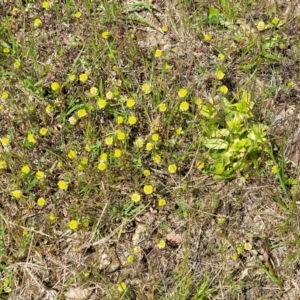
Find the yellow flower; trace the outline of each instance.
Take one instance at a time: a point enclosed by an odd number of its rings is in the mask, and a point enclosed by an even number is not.
[[[103,37],[101,38],[107,39],[109,37],[110,33],[107,31],[103,31],[101,35]]]
[[[157,154],[153,156],[153,161],[158,164],[161,162],[161,158],[160,155]]]
[[[50,5],[51,4],[47,1],[43,1],[42,6],[44,9],[49,9]]]
[[[122,293],[126,291],[127,287],[125,283],[123,282],[119,283],[116,285],[116,286],[119,292]]]
[[[51,114],[53,112],[54,108],[51,104],[48,104],[45,109],[47,113],[47,114]]]
[[[140,201],[141,197],[138,193],[133,193],[131,196],[131,200],[136,203]]]
[[[74,159],[77,157],[76,151],[72,150],[70,150],[67,155],[69,157],[67,158]]]
[[[117,116],[116,121],[117,124],[119,125],[123,123],[124,122],[124,118],[121,116]]]
[[[252,245],[248,242],[247,241],[244,245],[244,249],[248,251],[250,251],[252,249]]]
[[[275,164],[275,166],[273,166],[271,170],[273,174],[277,174],[278,172],[278,168]]]
[[[50,213],[49,216],[50,221],[54,221],[56,218],[56,217],[54,213]]]
[[[109,91],[106,93],[106,98],[110,100],[114,98],[114,96],[113,92]]]
[[[127,107],[131,108],[134,107],[135,103],[135,100],[131,98],[130,98],[128,99],[127,99],[126,103]]]
[[[121,157],[122,153],[123,152],[119,149],[115,149],[114,152],[114,156],[117,158]]]
[[[106,170],[107,166],[106,163],[102,162],[100,162],[97,167],[98,169],[98,170],[102,171]]]
[[[144,189],[144,193],[148,195],[152,194],[153,193],[153,189],[152,185],[145,185],[143,191]]]
[[[45,136],[47,134],[48,130],[47,128],[43,127],[42,127],[39,132],[41,134],[39,135]]]
[[[37,201],[37,205],[41,207],[42,207],[46,204],[46,200],[42,197],[40,197]]]
[[[128,123],[129,125],[133,125],[136,124],[137,120],[138,119],[134,116],[130,116],[128,119]]]
[[[108,146],[111,146],[113,143],[113,138],[111,135],[109,138],[108,136],[105,140],[105,144]]]
[[[158,206],[160,207],[164,207],[166,204],[166,200],[162,198],[158,200]]]
[[[143,171],[143,175],[146,177],[149,177],[151,174],[150,170],[147,169]]]
[[[154,142],[157,142],[158,141],[160,137],[159,138],[159,134],[156,133],[151,136],[153,137],[151,137]]]
[[[129,255],[127,258],[127,260],[130,264],[131,263],[134,261],[134,256],[133,255]]]
[[[77,116],[80,118],[82,118],[87,115],[87,111],[85,109],[81,109],[77,111]]]
[[[88,158],[86,157],[82,157],[80,161],[81,164],[83,165],[87,165],[88,163]]]
[[[216,73],[216,77],[218,80],[222,80],[224,78],[225,74],[226,73],[224,73],[220,70],[219,69]]]
[[[81,18],[82,14],[80,11],[77,11],[74,15],[77,19]]]
[[[60,180],[59,179],[58,184],[59,189],[63,190],[67,190],[68,187],[68,183],[63,180]]]
[[[172,164],[168,166],[168,171],[172,174],[176,173],[177,169],[177,166],[174,164]]]
[[[176,133],[177,135],[181,135],[183,132],[182,128],[180,127],[176,129]]]
[[[135,142],[135,146],[138,148],[142,148],[144,144],[144,140],[141,138],[137,138],[137,140]]]
[[[107,153],[102,153],[100,156],[100,161],[102,162],[106,162],[108,157]]]
[[[185,211],[183,213],[183,217],[186,218],[187,218],[189,214],[187,213],[189,212]]]
[[[197,169],[202,170],[203,169],[205,165],[203,161],[198,161],[197,164]]]
[[[34,20],[34,24],[33,22],[35,28],[37,28],[41,26],[42,24],[42,23],[41,19],[38,18]]]
[[[222,85],[219,90],[221,90],[219,91],[225,95],[228,93],[228,89],[227,86],[223,85]]]
[[[46,177],[45,176],[44,172],[40,171],[37,171],[36,174],[36,178],[40,180],[42,180]]]
[[[222,61],[226,60],[225,59],[225,55],[221,53],[218,55],[218,58]]]
[[[233,259],[231,260],[235,260],[234,261],[238,259],[238,254],[237,253],[233,253],[231,257]]]
[[[60,89],[60,84],[57,82],[53,82],[51,85],[51,89],[55,92],[59,91]]]
[[[27,138],[28,142],[33,143],[31,144],[35,144],[37,142],[34,136],[35,135],[31,133],[27,135]]]
[[[3,99],[7,99],[9,97],[9,93],[6,91],[4,91],[1,96]]]
[[[126,138],[126,134],[120,130],[117,134],[117,139],[120,140],[124,140]]]
[[[71,125],[75,125],[77,123],[77,119],[73,116],[71,116],[68,120]]]
[[[257,24],[257,28],[259,31],[263,31],[265,28],[265,23],[263,21],[259,21]]]
[[[168,27],[167,25],[163,25],[162,27],[162,31],[165,32],[167,32],[169,28]]]
[[[94,87],[91,87],[90,91],[90,95],[93,96],[97,96],[98,92],[98,88]]]
[[[164,70],[167,71],[170,69],[170,64],[169,66],[166,62],[163,67]]]
[[[21,63],[20,62],[16,60],[13,65],[14,65],[14,68],[18,69],[20,67]]]
[[[141,253],[141,249],[140,246],[137,246],[133,248],[133,252],[136,254],[137,254]]]
[[[75,230],[78,228],[78,222],[75,220],[71,220],[68,225],[70,229]]]
[[[210,41],[212,38],[212,36],[208,34],[205,34],[204,37],[205,42],[206,41]]]
[[[85,83],[87,81],[88,77],[89,76],[85,73],[83,73],[79,75],[79,80],[83,83]]]
[[[69,77],[68,77],[71,82],[75,81],[76,77],[76,75],[74,74],[70,74]]]
[[[9,145],[10,143],[10,141],[8,137],[2,137],[1,140],[2,145],[5,147]]]
[[[86,150],[84,151],[90,152],[91,150],[91,148],[89,144],[86,144],[84,149]]]
[[[158,106],[160,112],[165,112],[167,108],[165,104],[163,103],[159,104],[159,108]]]
[[[161,249],[165,248],[166,244],[165,240],[161,240],[163,239],[159,240],[158,244],[157,244],[159,249]]]
[[[156,58],[160,58],[162,55],[162,51],[160,49],[156,49],[155,53],[154,54],[155,59]]]
[[[11,194],[14,198],[19,199],[22,197],[22,191],[20,190],[15,190],[11,192]]]
[[[143,93],[148,94],[151,92],[151,86],[147,83],[145,83],[143,84],[141,90],[142,88]]]
[[[178,95],[180,98],[184,98],[187,94],[187,89],[182,88],[178,91]]]
[[[6,162],[2,160],[0,160],[0,170],[3,169],[5,169],[7,166]]]
[[[273,25],[277,25],[279,23],[280,19],[276,17],[274,18],[273,18],[271,22],[272,22]]]
[[[151,151],[153,148],[153,143],[149,142],[146,144],[146,149],[147,151]]]
[[[100,97],[97,101],[97,104],[100,109],[106,108],[105,107],[107,104],[106,100],[101,98]]]
[[[189,108],[189,103],[185,101],[184,101],[182,102],[181,103],[179,108],[181,112],[182,110],[183,112],[188,110]]]

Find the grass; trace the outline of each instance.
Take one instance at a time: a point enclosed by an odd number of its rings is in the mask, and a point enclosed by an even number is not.
[[[284,155],[285,146],[296,128],[299,111],[299,42],[300,18],[299,5],[276,1],[192,1],[150,2],[70,0],[61,2],[13,1],[0,5],[0,179],[1,229],[0,252],[0,299],[159,299],[297,299],[300,282],[298,271],[299,259],[299,170]]]

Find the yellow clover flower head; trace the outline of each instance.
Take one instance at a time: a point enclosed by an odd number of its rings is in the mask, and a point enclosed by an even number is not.
[[[222,85],[219,90],[221,90],[219,91],[225,95],[228,93],[228,89],[227,86],[223,85]]]
[[[107,166],[105,162],[100,162],[97,167],[99,171],[105,171],[107,167]]]
[[[126,103],[127,107],[131,108],[135,106],[135,100],[131,98],[127,99]]]
[[[106,107],[107,103],[105,99],[100,98],[97,100],[97,104],[100,109],[102,109]]]
[[[138,193],[133,193],[131,196],[131,200],[136,203],[140,201],[141,197]]]
[[[77,155],[76,151],[72,150],[70,150],[67,155],[69,159],[74,159],[78,156]]]
[[[129,125],[133,125],[136,124],[137,120],[138,119],[134,116],[130,116],[128,119],[128,123]]]
[[[186,97],[187,93],[187,89],[183,88],[181,88],[178,92],[178,94],[179,98],[183,98]]]
[[[42,171],[37,171],[36,174],[36,178],[40,180],[43,180],[45,177],[45,173]]]
[[[219,70],[216,72],[216,77],[218,80],[222,80],[224,78],[225,74],[223,71]]]
[[[42,26],[42,22],[41,19],[37,18],[36,18],[33,23],[34,27],[37,28],[41,26]]]
[[[47,135],[48,129],[44,127],[42,127],[39,132],[40,134],[40,135],[44,136]]]
[[[76,230],[78,227],[78,222],[75,220],[71,220],[68,225],[71,230]]]
[[[157,245],[159,249],[161,249],[165,248],[166,244],[165,240],[161,239],[161,241],[160,239]]]
[[[157,48],[154,54],[155,59],[156,58],[160,58],[162,55],[162,50],[158,49]]]
[[[81,18],[82,14],[80,11],[77,11],[74,15],[77,19]]]
[[[110,35],[109,31],[103,31],[101,35],[103,37],[101,38],[107,39]]]
[[[12,197],[17,198],[15,199],[20,199],[22,196],[22,191],[20,190],[15,190],[11,192]]]
[[[87,115],[87,111],[84,109],[79,109],[77,112],[77,114],[78,118],[82,118],[86,116]]]
[[[151,87],[148,83],[144,83],[142,86],[142,88],[141,88],[144,94],[149,94],[151,91]]]
[[[168,169],[169,173],[173,174],[176,173],[177,169],[177,166],[174,164],[172,164],[168,166]]]
[[[80,82],[85,83],[87,81],[88,77],[89,76],[85,73],[83,73],[79,75],[79,78]]]
[[[67,182],[63,180],[59,180],[58,183],[58,185],[59,189],[63,190],[67,190],[68,186],[68,183]]]
[[[184,112],[188,110],[189,108],[189,103],[185,101],[184,101],[180,103],[180,108],[179,106],[180,111]]]
[[[37,201],[37,205],[41,207],[45,206],[46,202],[46,200],[42,197],[40,197]]]
[[[54,92],[58,92],[60,89],[60,84],[58,82],[54,82],[51,84],[51,88]]]
[[[3,146],[3,147],[7,147],[10,143],[10,141],[8,137],[3,137],[1,138],[1,142]]]
[[[259,21],[257,24],[257,27],[258,31],[263,31],[265,28],[265,23],[263,21]]]
[[[166,200],[162,198],[158,200],[158,206],[160,207],[164,207],[166,204]]]
[[[33,144],[37,143],[37,139],[36,141],[34,134],[31,133],[27,135],[27,138],[28,142]]]
[[[143,189],[145,194],[148,195],[152,194],[153,193],[153,189],[152,185],[145,185]]]

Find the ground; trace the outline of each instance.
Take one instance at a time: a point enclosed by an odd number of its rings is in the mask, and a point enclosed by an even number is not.
[[[202,1],[124,1],[114,0],[12,1],[0,3],[0,221],[1,229],[0,252],[0,299],[158,299],[190,300],[211,299],[300,299],[299,177],[300,155],[299,147],[300,91],[300,7],[297,1],[206,0]]]

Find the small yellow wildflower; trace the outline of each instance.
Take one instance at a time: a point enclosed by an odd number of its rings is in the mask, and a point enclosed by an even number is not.
[[[119,149],[115,149],[114,151],[114,155],[117,159],[118,158],[122,156],[122,151]]]
[[[76,77],[76,75],[74,74],[70,74],[69,77],[68,77],[71,82],[75,81]]]
[[[222,80],[224,78],[225,74],[225,73],[220,70],[219,69],[216,73],[216,77],[218,80]]]
[[[143,171],[143,175],[146,177],[149,177],[151,174],[150,170],[147,169]]]
[[[153,148],[153,143],[149,142],[146,144],[146,149],[147,151],[151,151]]]
[[[87,81],[88,77],[89,76],[85,73],[83,73],[79,75],[79,80],[83,83],[85,83]]]
[[[161,249],[165,248],[166,244],[165,240],[161,240],[163,239],[159,240],[158,244],[157,244],[159,249]]]
[[[105,139],[105,143],[107,146],[111,146],[113,143],[113,138],[114,137],[110,136]]]
[[[151,92],[151,86],[147,83],[145,83],[143,84],[141,90],[142,88],[143,93],[148,94]]]
[[[116,119],[116,123],[119,125],[123,123],[124,122],[124,118],[121,116],[117,116]]]
[[[161,162],[161,158],[160,155],[157,154],[153,156],[153,161],[158,164]]]
[[[238,246],[236,249],[238,254],[240,254],[244,252],[244,248],[241,244],[241,246]]]
[[[218,55],[218,58],[222,61],[226,60],[225,59],[225,55],[221,53]]]
[[[49,9],[50,7],[50,3],[47,1],[43,1],[42,6],[44,9]]]
[[[257,24],[257,28],[259,31],[263,31],[265,28],[265,23],[263,21],[259,21]]]
[[[184,98],[187,94],[187,89],[183,88],[182,88],[178,91],[178,95],[180,98]]]
[[[88,163],[88,158],[86,157],[82,157],[80,161],[81,164],[83,165],[87,165]]]
[[[177,166],[174,164],[172,164],[168,166],[168,171],[172,174],[176,173],[177,169]]]
[[[97,104],[100,109],[102,109],[106,107],[107,103],[105,99],[100,98],[97,100]]]
[[[142,148],[144,144],[144,140],[141,138],[137,138],[137,140],[135,142],[135,146],[138,148]]]
[[[117,139],[120,140],[125,140],[126,138],[126,133],[120,130],[117,134]]]
[[[86,144],[84,149],[85,149],[86,152],[90,152],[91,150],[91,148],[89,144]]]
[[[162,27],[162,31],[165,32],[167,32],[169,29],[167,25],[163,25]]]
[[[75,125],[77,123],[77,119],[73,116],[71,116],[68,120],[71,125]]]
[[[60,89],[60,84],[57,82],[53,82],[51,85],[51,89],[55,92],[59,91]]]
[[[277,174],[278,172],[278,167],[276,165],[272,167],[271,171],[273,174]]]
[[[37,201],[37,205],[41,207],[45,206],[46,202],[46,200],[42,197],[40,197]]]
[[[131,196],[131,200],[136,203],[140,201],[141,197],[138,193],[133,193]]]
[[[27,135],[27,138],[28,142],[32,143],[33,144],[37,143],[36,139],[35,138],[34,134],[31,133]]]
[[[127,287],[125,283],[123,282],[119,283],[116,285],[116,286],[119,292],[122,293],[126,291]]]
[[[21,66],[21,65],[20,61],[18,61],[16,60],[13,64],[14,68],[17,69]]]
[[[236,261],[238,258],[238,254],[237,253],[233,253],[231,257],[232,259],[232,260]]]
[[[102,162],[100,162],[97,167],[99,169],[97,170],[104,171],[105,171],[107,167],[106,163]]]
[[[8,54],[10,51],[11,50],[7,47],[6,47],[3,49],[3,53]]]
[[[3,99],[7,99],[9,97],[9,93],[6,91],[4,91],[1,96]]]
[[[22,191],[20,190],[15,190],[11,192],[11,194],[14,198],[19,199],[22,197]]]
[[[82,222],[82,226],[85,228],[89,227],[89,220],[87,219],[83,219]]]
[[[7,168],[7,165],[5,161],[1,160],[0,161],[0,170],[3,169]]]
[[[97,88],[93,86],[93,87],[90,88],[90,95],[93,96],[97,96],[98,94],[98,88]]]
[[[106,94],[106,98],[110,100],[114,98],[114,93],[112,91],[108,91]]]
[[[203,169],[205,165],[203,161],[198,161],[197,164],[197,169],[202,170]]]
[[[134,261],[134,256],[133,255],[129,255],[127,258],[127,260],[130,264],[131,263]]]
[[[222,85],[219,90],[219,91],[225,95],[228,93],[228,89],[227,86],[223,85]]]
[[[52,212],[49,214],[49,217],[50,221],[54,221],[56,218],[55,214]]]
[[[133,125],[136,124],[137,120],[138,119],[134,116],[130,116],[128,119],[128,123],[129,125]]]
[[[133,252],[136,254],[142,253],[141,252],[141,247],[139,246],[137,246],[133,248]]]
[[[181,102],[181,103],[179,108],[181,112],[182,111],[183,112],[188,110],[189,108],[189,103],[185,101]]]
[[[158,141],[160,137],[159,134],[155,133],[151,136],[151,137],[154,142],[157,142]]]
[[[101,35],[103,37],[101,38],[107,39],[109,37],[110,33],[107,31],[103,31]]]
[[[44,136],[47,135],[48,129],[44,127],[42,127],[39,132],[40,134],[40,135]]]
[[[36,174],[36,178],[40,180],[43,180],[45,177],[45,173],[42,171],[37,171]]]
[[[210,41],[212,38],[212,36],[208,34],[205,34],[204,37],[205,42],[206,41]]]
[[[155,53],[154,54],[155,59],[156,58],[160,58],[162,55],[162,51],[160,49],[156,49]]]
[[[78,228],[78,222],[75,220],[71,220],[68,225],[70,229],[75,230]]]
[[[166,200],[162,198],[158,200],[158,206],[160,207],[164,207],[166,204]]]
[[[189,214],[187,213],[189,212],[185,211],[183,213],[183,217],[186,218],[187,218]]]
[[[107,153],[102,153],[100,156],[100,161],[102,162],[106,162],[108,158],[108,157]]]
[[[77,19],[81,18],[82,14],[80,11],[77,11],[74,15]]]
[[[244,245],[244,249],[248,251],[250,251],[252,249],[252,245],[248,242],[247,241]]]
[[[277,25],[279,23],[280,19],[276,17],[274,18],[273,18],[271,22],[272,22],[273,25]]]
[[[48,104],[45,109],[47,113],[48,115],[49,113],[49,115],[53,112],[54,108],[51,104]]]
[[[158,105],[160,106],[158,107],[160,112],[165,112],[167,108],[166,105],[167,104],[162,103]]]
[[[62,161],[58,161],[57,163],[57,167],[60,168],[63,166],[63,162]]]
[[[220,226],[224,224],[226,220],[224,217],[221,217],[217,219],[218,226],[219,224]]]
[[[182,127],[180,127],[176,129],[176,133],[177,135],[181,135],[183,132]]]
[[[74,159],[78,156],[77,155],[76,151],[72,150],[70,150],[67,155],[69,159]]]
[[[127,107],[131,108],[135,106],[135,100],[131,98],[127,99],[126,103]]]
[[[63,190],[67,190],[68,186],[68,183],[67,182],[63,180],[59,180],[58,183],[58,185],[59,189]]]
[[[167,71],[171,69],[169,68],[171,68],[169,64],[165,63],[163,67],[164,70]]]
[[[42,24],[42,23],[41,19],[37,18],[38,19],[35,19],[33,23],[35,28],[37,28],[41,26]]]
[[[8,137],[3,137],[1,138],[1,142],[3,146],[3,147],[7,147],[10,143],[10,141]]]
[[[143,189],[145,194],[148,195],[152,194],[153,193],[153,189],[152,185],[145,185]]]
[[[82,118],[86,116],[87,115],[87,111],[85,109],[81,109],[77,111],[77,116],[80,118]]]

